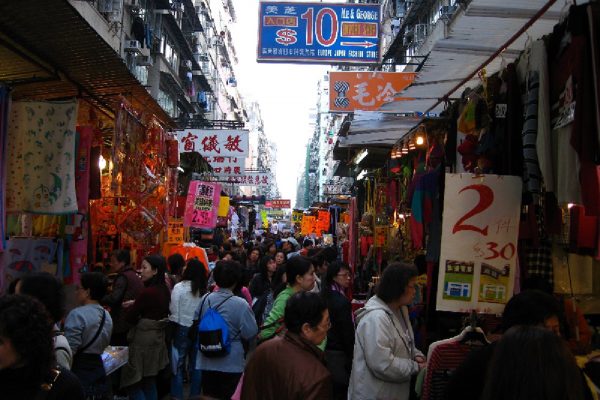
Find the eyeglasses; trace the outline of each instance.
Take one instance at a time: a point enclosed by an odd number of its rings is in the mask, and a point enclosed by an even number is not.
[[[326,326],[324,327],[323,328],[322,324],[321,324],[316,327],[323,330],[327,330],[326,331],[330,329],[332,325],[331,322],[332,321],[328,321]]]
[[[338,273],[337,276],[339,276],[349,278],[351,277],[351,274],[349,272],[346,272],[342,273]]]

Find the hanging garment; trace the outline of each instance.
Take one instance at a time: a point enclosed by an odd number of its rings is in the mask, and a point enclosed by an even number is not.
[[[91,147],[93,136],[93,130],[90,126],[77,127],[77,145],[75,171],[75,180],[77,200],[78,210],[81,213],[87,213],[89,206],[90,180],[90,167]]]
[[[8,131],[7,184],[6,200],[8,213],[22,211],[47,214],[62,214],[77,212],[77,202],[75,184],[75,129],[77,114],[77,100],[62,102],[14,102],[11,107],[11,113]]]
[[[427,370],[424,385],[423,400],[441,400],[446,398],[445,392],[446,386],[453,372],[467,357],[473,348],[471,345],[459,343],[461,341],[452,341],[437,345],[428,357]]]
[[[54,263],[57,246],[56,242],[50,239],[20,238],[16,239],[14,238],[7,241],[6,251],[0,255],[0,279],[2,292],[6,289],[10,282],[28,273],[42,271],[45,264]]]
[[[1,84],[0,86],[0,160],[6,160],[7,140],[8,113],[10,100],[9,89]],[[6,192],[6,165],[4,162],[0,162],[0,252],[2,252],[6,246],[6,239],[7,234],[6,225],[5,200]],[[1,286],[1,277],[0,279],[0,288]]]

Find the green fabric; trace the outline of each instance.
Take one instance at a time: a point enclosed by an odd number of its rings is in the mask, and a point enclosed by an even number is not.
[[[418,374],[416,379],[415,386],[415,392],[417,396],[417,397],[421,398],[423,393],[423,387],[424,381],[426,374],[427,368],[423,368]]]
[[[274,302],[273,306],[267,318],[262,325],[270,327],[260,330],[259,337],[260,340],[265,340],[270,338],[274,336],[277,330],[281,327],[282,323],[276,322],[281,319],[284,315],[285,307],[288,300],[294,293],[293,287],[287,286],[277,297]]]

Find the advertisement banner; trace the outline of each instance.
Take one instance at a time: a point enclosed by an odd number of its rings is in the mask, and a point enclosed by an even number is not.
[[[343,63],[366,64],[378,63],[380,58],[379,52],[380,6],[376,4],[351,4],[272,2],[260,2],[259,11],[259,34],[257,52],[257,62],[289,62],[312,63]]]
[[[183,224],[184,227],[188,227],[212,229],[216,226],[217,220],[217,212],[219,204],[221,188],[220,184],[216,183],[199,181],[191,181],[189,187],[186,202]]]
[[[167,233],[167,243],[175,243],[179,244],[184,242],[184,233],[183,220],[179,219],[171,219],[168,224]]]
[[[415,79],[416,73],[410,72],[389,72],[367,71],[331,71],[329,74],[329,112],[352,112],[357,110],[368,111],[377,111],[383,104],[402,99],[394,98],[394,95],[409,86]]]
[[[270,185],[271,181],[271,175],[268,173],[247,173],[242,175],[228,176],[226,182],[231,183],[242,185],[251,186],[266,186]]]
[[[219,177],[237,176],[245,174],[245,158],[243,157],[211,156],[213,157],[206,157],[207,162],[211,165],[213,174]]]
[[[268,200],[264,206],[269,207],[275,209],[287,209],[291,208],[291,200],[283,199],[275,199],[271,200]]]
[[[243,159],[248,155],[249,149],[249,132],[246,130],[217,130],[195,129],[189,129],[181,131],[177,131],[177,136],[179,144],[179,153],[196,151],[206,158],[213,157],[239,157]]]
[[[506,303],[512,297],[517,255],[517,243],[520,215],[522,182],[520,177],[491,175],[474,176],[470,174],[446,174],[439,277],[439,287],[437,295],[437,310],[460,312],[501,313]]]

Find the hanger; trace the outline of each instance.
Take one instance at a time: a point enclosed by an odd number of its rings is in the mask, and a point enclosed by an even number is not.
[[[470,323],[461,333],[458,338],[458,339],[461,344],[478,345],[482,345],[484,346],[490,343],[481,328],[477,327],[477,315],[475,310],[472,310],[470,316]]]

